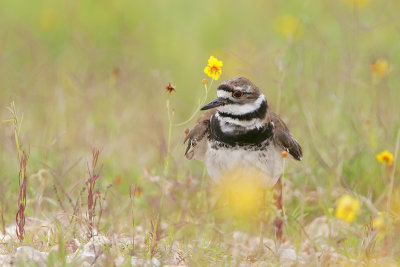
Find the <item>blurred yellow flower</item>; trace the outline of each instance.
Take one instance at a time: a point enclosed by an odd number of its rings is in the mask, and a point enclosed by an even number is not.
[[[337,204],[335,214],[336,218],[337,218],[346,222],[346,223],[350,223],[354,221],[356,217],[360,212],[361,202],[360,200],[348,194],[344,194],[337,200]]]
[[[295,37],[299,37],[302,33],[303,29],[301,22],[295,17],[291,15],[286,14],[281,16],[277,19],[276,25],[277,31],[282,35],[292,41]]]
[[[389,166],[391,166],[393,162],[394,158],[393,154],[386,150],[376,155],[377,160],[382,163],[386,163]]]
[[[222,72],[222,68],[221,68],[223,65],[222,61],[221,61],[216,58],[212,56],[210,56],[210,58],[208,60],[208,65],[205,67],[204,72],[210,77],[215,80],[218,80]]]
[[[388,61],[384,59],[380,58],[375,61],[375,62],[371,64],[371,72],[376,75],[379,76],[384,76],[388,72],[390,65]]]
[[[373,228],[376,229],[381,232],[384,232],[386,229],[385,219],[382,213],[380,211],[378,214],[378,217],[374,218],[372,224]]]
[[[239,167],[232,171],[227,172],[221,175],[219,182],[211,189],[213,194],[214,198],[218,200],[217,206],[220,206],[221,211],[225,211],[229,214],[241,219],[248,219],[251,217],[260,213],[261,206],[266,204],[262,202],[269,199],[268,203],[272,203],[273,192],[269,188],[265,186],[265,179],[270,177],[265,177],[265,174],[261,173],[260,171],[250,167],[245,167],[241,168]],[[273,211],[268,206],[265,206],[267,212]]]
[[[371,0],[343,0],[351,7],[356,7],[361,8],[369,6],[371,2]]]

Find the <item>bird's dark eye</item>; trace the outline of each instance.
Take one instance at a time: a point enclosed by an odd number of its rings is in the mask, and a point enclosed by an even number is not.
[[[239,98],[243,96],[243,91],[239,90],[237,90],[233,92],[232,95],[234,98]]]

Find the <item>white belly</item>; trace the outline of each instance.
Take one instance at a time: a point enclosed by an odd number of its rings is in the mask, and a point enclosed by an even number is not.
[[[283,161],[281,153],[283,151],[272,144],[261,150],[247,150],[241,147],[237,147],[234,149],[225,148],[225,147],[212,148],[212,145],[209,141],[206,153],[206,164],[207,170],[211,178],[216,182],[217,182],[227,173],[234,171],[239,171],[242,173],[251,173],[258,172],[263,178],[264,186],[273,187],[281,175],[283,170]]]

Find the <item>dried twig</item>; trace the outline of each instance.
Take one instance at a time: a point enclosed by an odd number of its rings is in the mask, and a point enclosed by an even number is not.
[[[132,247],[131,256],[134,256],[134,249],[135,241],[134,243],[135,237],[135,225],[134,208],[134,199],[136,194],[136,190],[137,188],[135,184],[134,188],[132,184],[129,186],[130,198],[131,208],[132,226]]]
[[[94,220],[95,216],[95,212],[97,201],[100,196],[100,192],[98,191],[94,192],[94,187],[95,189],[96,182],[99,177],[99,172],[97,168],[98,159],[100,152],[99,150],[94,148],[92,151],[92,160],[91,167],[90,169],[88,164],[88,169],[89,177],[90,177],[86,183],[88,188],[88,200],[87,204],[88,208],[88,233],[90,237],[93,237]]]

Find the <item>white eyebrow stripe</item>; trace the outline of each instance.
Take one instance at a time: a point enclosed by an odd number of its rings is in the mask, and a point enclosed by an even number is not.
[[[246,93],[250,93],[251,91],[249,86],[247,86],[243,88],[243,87],[236,86],[235,85],[234,90],[241,90]]]
[[[262,93],[257,99],[255,102],[242,105],[236,104],[229,104],[219,107],[218,106],[218,111],[234,115],[240,115],[252,112],[258,109],[261,105],[264,100],[265,102],[265,97]]]
[[[221,90],[217,90],[217,97],[224,98],[232,98],[232,93],[227,91]]]

